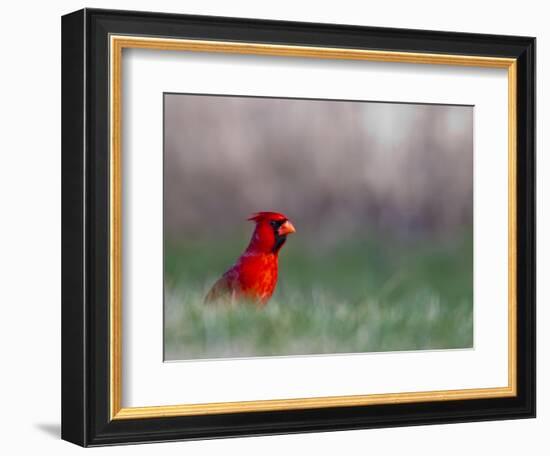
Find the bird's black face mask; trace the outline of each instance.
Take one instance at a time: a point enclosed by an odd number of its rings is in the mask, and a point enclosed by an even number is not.
[[[272,253],[276,253],[279,251],[286,241],[287,235],[283,235],[279,234],[279,229],[287,220],[273,220],[269,223],[273,229],[275,241],[274,245],[272,249]]]

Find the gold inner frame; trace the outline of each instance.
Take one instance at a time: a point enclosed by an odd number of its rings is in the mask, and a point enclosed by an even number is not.
[[[244,412],[285,410],[416,402],[509,397],[517,395],[517,339],[516,330],[517,308],[516,272],[517,262],[516,242],[517,230],[516,210],[517,148],[516,126],[517,112],[517,59],[476,56],[416,53],[265,44],[110,35],[110,256],[110,419],[124,419],[166,417]],[[122,215],[121,136],[122,52],[125,48],[280,56],[325,59],[356,60],[479,67],[502,68],[508,71],[508,307],[508,385],[503,387],[433,391],[301,398],[141,407],[122,407],[121,401],[122,393],[122,339],[121,335],[122,321]]]

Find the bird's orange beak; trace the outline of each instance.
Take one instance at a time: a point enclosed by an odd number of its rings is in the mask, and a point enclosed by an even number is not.
[[[282,224],[279,228],[278,233],[282,236],[297,232],[295,228],[290,221],[287,220],[287,221]]]

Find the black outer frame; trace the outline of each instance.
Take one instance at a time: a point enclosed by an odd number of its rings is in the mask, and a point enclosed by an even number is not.
[[[84,446],[92,446],[129,443],[370,428],[535,417],[535,38],[366,27],[107,10],[84,9],[62,17],[62,439]],[[109,421],[109,59],[108,38],[110,34],[139,35],[378,50],[471,55],[517,58],[518,101],[517,136],[518,144],[517,167],[517,295],[518,299],[517,340],[518,396],[511,398],[484,399],[324,408],[316,409]]]

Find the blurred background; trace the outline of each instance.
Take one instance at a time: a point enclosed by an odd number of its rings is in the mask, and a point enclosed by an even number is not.
[[[473,341],[472,322],[473,107],[458,106],[165,94],[165,360],[201,358],[455,348],[471,348]],[[281,250],[279,284],[273,299],[263,311],[247,306],[229,309],[205,308],[201,301],[213,282],[236,260],[247,244],[254,225],[245,220],[250,213],[262,210],[284,212],[298,229]]]

